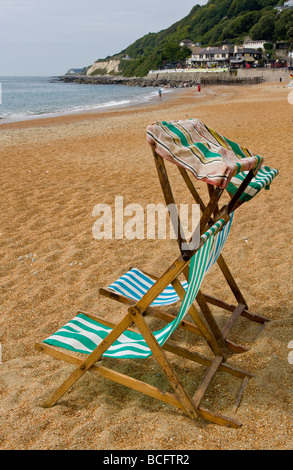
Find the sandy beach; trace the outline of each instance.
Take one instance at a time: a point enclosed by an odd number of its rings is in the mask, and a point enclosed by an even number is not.
[[[260,85],[202,88],[200,95],[194,87],[146,105],[88,114],[79,114],[0,125],[1,222],[0,227],[0,334],[1,352],[0,377],[0,449],[5,450],[260,450],[288,450],[293,448],[292,410],[293,400],[293,366],[288,359],[288,343],[293,340],[292,198],[290,162],[293,148],[293,106],[288,103],[289,90],[285,83]],[[230,236],[223,253],[252,311],[271,319],[263,330],[256,324],[241,318],[231,334],[233,340],[249,347],[249,351],[232,357],[230,363],[253,374],[247,386],[235,419],[244,425],[237,431],[214,425],[200,419],[193,421],[177,409],[88,372],[52,409],[42,409],[41,404],[72,371],[74,367],[34,351],[34,343],[46,338],[82,310],[94,313],[116,323],[126,311],[122,305],[99,295],[99,288],[109,285],[133,265],[159,275],[178,257],[177,242],[158,240],[95,240],[91,231],[96,218],[91,213],[97,204],[107,204],[114,208],[115,196],[123,196],[125,205],[132,203],[142,204],[162,203],[163,199],[151,151],[146,139],[146,127],[154,121],[199,118],[207,125],[265,158],[265,164],[280,171],[269,191],[263,191],[237,211]],[[230,416],[239,383],[221,374],[219,382],[212,385],[208,398],[211,408],[220,406],[223,413]],[[117,369],[160,387],[166,380],[158,366],[151,358],[144,362],[119,361]],[[174,358],[175,369],[189,387],[203,378],[204,368]],[[204,284],[207,292],[231,302],[231,294],[225,285],[220,271],[215,267]],[[175,339],[200,352],[206,350],[201,340],[187,333],[175,332]],[[170,174],[181,196],[182,179],[175,167]],[[213,311],[220,322],[228,316],[214,307]],[[207,188],[198,183],[196,187],[205,194]]]

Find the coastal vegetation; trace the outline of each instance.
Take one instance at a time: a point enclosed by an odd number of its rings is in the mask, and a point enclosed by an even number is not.
[[[182,62],[192,54],[188,46],[180,46],[180,41],[187,39],[203,46],[219,46],[225,43],[242,44],[245,38],[249,37],[253,40],[264,40],[268,42],[283,41],[289,42],[293,48],[293,7],[279,11],[275,6],[284,4],[284,0],[209,0],[205,6],[195,5],[188,15],[168,28],[157,33],[150,33],[140,38],[119,53],[102,60],[120,60],[119,73],[126,77],[136,76],[141,77],[146,76],[149,70],[159,68],[162,64],[170,62]]]

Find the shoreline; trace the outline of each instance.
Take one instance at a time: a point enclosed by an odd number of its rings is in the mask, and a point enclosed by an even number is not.
[[[90,110],[81,110],[70,112],[52,113],[52,115],[28,117],[20,120],[14,120],[0,119],[0,129],[34,127],[69,122],[76,122],[82,120],[91,120],[107,116],[130,114],[141,112],[149,110],[164,109],[172,103],[175,106],[185,104],[190,104],[191,100],[195,100],[199,104],[209,104],[216,103],[220,93],[220,99],[226,95],[234,97],[241,90],[250,90],[254,93],[260,90],[270,87],[277,91],[288,87],[284,84],[271,83],[231,86],[233,85],[223,85],[203,86],[199,94],[196,87],[177,88],[172,88],[170,92],[164,93],[161,101],[158,97],[154,97],[145,102],[115,106],[103,107]],[[245,98],[249,100],[247,93]],[[254,99],[252,94],[251,100]]]
[[[47,113],[42,114],[27,116],[20,118],[0,118],[0,130],[2,126],[17,124],[25,122],[29,122],[39,121],[70,117],[70,116],[79,118],[81,116],[90,116],[94,114],[109,113],[113,112],[126,111],[136,108],[146,107],[156,105],[159,100],[158,100],[157,96],[153,96],[141,101],[137,100],[126,104],[104,105],[98,106],[91,108],[82,108],[78,110],[59,111],[46,114]],[[179,94],[185,90],[181,88],[176,89],[168,88],[168,91],[163,93],[163,98],[165,102],[171,99],[176,99],[174,95]]]
[[[292,284],[292,225],[293,209],[288,192],[293,143],[293,108],[288,101],[289,88],[282,84],[266,84],[232,87],[219,86],[184,90],[150,104],[99,112],[62,116],[0,125],[0,165],[2,197],[0,201],[0,249],[1,257],[0,280],[1,296],[0,323],[2,355],[0,377],[1,408],[0,419],[0,450],[7,450],[242,450],[291,450],[293,443],[292,414],[292,364],[288,361],[289,345],[293,338]],[[46,338],[74,317],[78,310],[87,311],[116,323],[126,314],[125,306],[99,295],[99,288],[108,286],[133,266],[160,276],[179,255],[176,241],[128,239],[94,240],[92,229],[96,219],[92,212],[98,203],[114,207],[116,195],[123,196],[124,204],[136,203],[143,207],[164,202],[151,149],[146,140],[146,127],[154,121],[197,118],[228,138],[263,156],[265,164],[280,171],[269,191],[264,191],[238,209],[223,255],[251,311],[270,319],[264,329],[242,317],[229,336],[230,341],[247,346],[248,351],[232,357],[228,364],[253,374],[234,419],[244,425],[237,430],[212,425],[200,419],[191,420],[180,410],[92,374],[87,374],[51,409],[42,409],[41,404],[72,372],[72,365],[59,362],[34,350],[34,343]],[[220,374],[215,377],[203,406],[232,417],[233,402],[241,384]],[[152,357],[143,362],[122,360],[114,366],[120,371],[169,391],[163,373]],[[186,359],[178,359],[166,351],[191,395],[204,376],[206,370]],[[221,298],[229,304],[235,304],[235,299],[216,266],[203,283],[203,292]],[[170,339],[197,353],[210,357],[210,352],[199,336],[180,330]],[[187,191],[182,190],[182,178],[174,164],[167,168],[176,202],[190,202]],[[221,328],[229,318],[219,307],[213,306],[213,312]],[[204,203],[208,194],[206,186],[195,181]]]

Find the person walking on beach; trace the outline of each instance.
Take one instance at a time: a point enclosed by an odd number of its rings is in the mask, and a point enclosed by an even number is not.
[[[160,99],[162,99],[162,91],[160,88],[158,91]]]

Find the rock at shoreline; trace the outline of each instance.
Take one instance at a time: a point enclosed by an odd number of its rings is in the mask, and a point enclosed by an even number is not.
[[[198,79],[175,79],[139,77],[133,77],[129,78],[121,76],[99,75],[92,76],[84,75],[75,75],[65,75],[54,79],[54,81],[59,81],[67,83],[92,84],[98,84],[103,85],[112,84],[141,87],[154,87],[177,88],[184,88],[197,86],[200,82],[203,85],[240,85],[261,83],[264,81],[262,77],[239,78],[232,76],[225,78],[220,77],[217,73],[213,78],[210,73],[209,77],[198,77]]]
[[[55,81],[59,81],[67,83],[92,84],[101,84],[105,85],[110,84],[114,84],[131,86],[144,87],[168,87],[172,88],[185,87],[195,86],[198,82],[194,80],[180,82],[176,80],[158,79],[151,79],[144,77],[133,77],[129,78],[120,76],[96,75],[97,76],[77,75],[65,75],[57,78]]]

